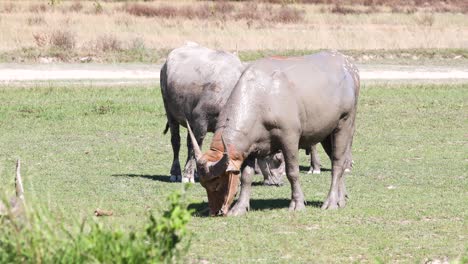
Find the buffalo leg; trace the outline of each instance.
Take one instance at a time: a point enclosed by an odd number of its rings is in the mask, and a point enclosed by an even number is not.
[[[321,166],[320,161],[317,150],[317,146],[316,144],[311,146],[310,161],[310,169],[308,172],[308,174],[320,174],[321,172]]]
[[[170,177],[170,181],[174,182],[176,181],[180,181],[181,179],[181,170],[179,160],[180,143],[179,124],[175,122],[169,120],[169,124],[171,136],[171,143],[173,151],[173,160],[170,172],[171,176]]]
[[[253,179],[254,173],[255,159],[250,158],[244,162],[244,167],[241,174],[241,188],[239,197],[236,203],[230,211],[229,209],[228,215],[232,216],[236,216],[245,214],[250,208],[250,203],[251,187]]]
[[[332,159],[333,161],[332,154],[332,143],[331,138],[333,137],[328,137],[323,141],[321,143],[323,148],[327,154],[331,161]],[[344,186],[344,176],[342,178],[343,180],[339,182],[342,186],[343,192],[345,197],[346,197],[347,199],[348,195]],[[349,154],[350,149],[347,150],[348,158],[350,157]],[[345,171],[346,173],[346,168]]]
[[[322,206],[322,209],[335,209],[341,207],[345,207],[346,203],[346,196],[347,196],[344,179],[344,170],[350,166],[351,160],[349,160],[349,147],[353,136],[352,123],[351,118],[341,119],[337,129],[333,133],[328,140],[331,140],[332,152],[332,180],[330,190],[327,198]]]
[[[351,172],[352,168],[352,167],[354,163],[352,156],[352,151],[353,137],[348,144],[347,153],[347,157],[350,162],[346,168],[345,167],[345,172]],[[353,119],[351,127],[353,135],[354,135],[355,129],[354,121]],[[355,115],[355,113],[351,114],[354,115]],[[354,119],[354,117],[351,118]]]
[[[286,170],[286,174],[291,186],[292,193],[291,198],[289,209],[291,211],[297,211],[305,209],[305,204],[304,195],[301,188],[299,181],[299,165],[297,155],[298,157],[298,143],[287,142],[283,142],[283,146],[282,150],[285,162]]]

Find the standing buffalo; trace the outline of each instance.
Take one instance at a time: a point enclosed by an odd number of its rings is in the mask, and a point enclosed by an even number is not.
[[[202,155],[196,139],[191,133],[201,184],[206,188],[211,215],[239,215],[245,213],[249,207],[254,157],[264,157],[281,149],[285,160],[287,177],[293,190],[289,210],[300,210],[305,208],[305,201],[299,180],[298,148],[307,149],[312,145],[320,142],[332,160],[332,178],[330,190],[322,208],[331,209],[345,206],[347,195],[343,173],[351,164],[351,148],[355,127],[355,120],[360,81],[357,68],[343,55],[337,52],[321,52],[316,54],[300,57],[272,57],[259,60],[251,64],[242,74],[220,114],[210,149]],[[242,171],[240,196],[234,207],[229,209],[237,190],[241,169]]]
[[[173,162],[171,168],[171,181],[194,182],[194,175],[195,163],[192,145],[187,135],[187,141],[188,155],[183,178],[181,171],[179,160],[180,140],[179,125],[186,126],[186,119],[193,126],[193,130],[197,144],[201,145],[207,132],[214,132],[218,117],[240,76],[245,67],[236,55],[227,52],[217,51],[206,48],[194,43],[190,43],[182,47],[175,49],[169,54],[160,74],[160,84],[165,108],[168,121],[165,133],[170,129],[173,152]],[[269,162],[268,167],[268,173],[279,179],[278,175],[282,174],[281,167],[277,162]],[[269,160],[258,162],[266,167]]]

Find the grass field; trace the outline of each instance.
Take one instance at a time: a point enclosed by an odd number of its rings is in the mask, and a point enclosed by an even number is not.
[[[189,263],[321,263],[376,262],[393,263],[400,262],[419,263],[431,260],[444,260],[468,262],[468,251],[467,114],[468,84],[444,85],[395,85],[373,84],[362,87],[357,120],[357,131],[354,142],[354,171],[346,177],[350,199],[346,208],[338,211],[323,211],[319,208],[328,191],[330,179],[328,170],[317,176],[305,174],[307,162],[305,154],[301,153],[301,182],[309,205],[304,212],[291,213],[287,210],[290,194],[290,186],[272,187],[254,186],[251,204],[252,210],[246,216],[235,218],[206,218],[201,212],[207,207],[205,190],[198,184],[189,189],[191,205],[197,212],[188,225],[193,237],[191,249],[185,261]],[[146,218],[147,210],[161,211],[166,205],[166,197],[173,190],[182,189],[180,184],[170,183],[168,174],[172,157],[169,136],[161,135],[166,122],[160,93],[158,86],[98,87],[87,85],[57,87],[53,83],[21,88],[4,86],[0,87],[0,187],[4,192],[13,193],[14,160],[21,156],[26,197],[30,205],[45,206],[58,215],[64,215],[64,222],[91,216],[96,208],[114,210],[114,216],[97,220],[109,226],[116,226],[128,229],[140,229]],[[321,151],[322,162],[325,168],[331,167]]]

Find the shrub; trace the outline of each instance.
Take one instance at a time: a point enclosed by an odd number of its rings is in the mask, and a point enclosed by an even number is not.
[[[13,3],[9,2],[10,3],[5,3],[3,6],[3,12],[6,13],[11,13],[17,10],[17,6]]]
[[[420,15],[415,17],[417,24],[419,24],[421,26],[431,27],[434,23],[435,21],[435,17],[433,13],[424,13]]]
[[[304,20],[304,12],[296,8],[283,5],[279,9],[276,14],[272,17],[272,21],[276,22],[287,23],[294,23],[299,22]]]
[[[46,12],[48,8],[46,4],[34,4],[36,5],[32,5],[29,7],[29,11],[32,12],[37,13]]]
[[[78,12],[82,10],[83,9],[83,5],[78,1],[73,2],[70,6],[69,9],[72,12]]]
[[[32,26],[33,25],[37,25],[46,24],[46,22],[44,18],[45,17],[39,16],[31,16],[33,17],[28,17],[27,21],[28,25]]]
[[[349,14],[354,14],[358,11],[352,8],[346,7],[339,4],[335,4],[331,9],[330,11],[333,13],[342,14],[344,15]]]
[[[105,52],[112,51],[118,51],[122,50],[122,42],[119,40],[113,35],[106,35],[98,37],[96,44],[96,48],[101,51]]]
[[[51,35],[49,40],[52,47],[65,50],[71,50],[75,47],[76,43],[75,35],[72,32],[64,30],[55,30],[57,31],[53,31]]]
[[[152,17],[156,16],[168,18],[177,16],[177,8],[172,6],[167,5],[163,5],[158,7],[154,7],[147,5],[135,3],[133,4],[128,4],[124,6],[124,10],[128,13],[137,16],[141,16]]]
[[[219,14],[228,14],[232,13],[235,9],[235,7],[232,3],[224,1],[218,1],[220,2],[215,2],[214,7],[215,12]]]
[[[211,6],[207,4],[203,4],[196,8],[196,17],[203,19],[209,18],[209,17],[213,15],[214,10]]]
[[[93,10],[94,14],[102,14],[104,11],[104,9],[100,2],[96,0],[95,2],[94,0],[93,7],[94,9]]]
[[[257,3],[253,2],[248,2],[244,3],[241,9],[242,10],[239,10],[236,16],[237,19],[256,20],[260,19],[260,15],[258,11],[258,7]]]
[[[48,38],[47,34],[43,33],[33,33],[33,37],[35,42],[38,47],[43,47],[47,44]]]
[[[50,213],[36,211],[27,213],[26,217],[18,218],[8,215],[0,219],[0,263],[162,263],[173,263],[187,250],[190,244],[189,235],[186,226],[191,216],[191,211],[187,210],[187,205],[183,200],[183,194],[176,192],[169,196],[169,209],[158,218],[151,214],[144,230],[126,232],[120,229],[112,230],[107,228],[95,221],[87,221],[75,222],[71,228],[58,219],[54,219]]]

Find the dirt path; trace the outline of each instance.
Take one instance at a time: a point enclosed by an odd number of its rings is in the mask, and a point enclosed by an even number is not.
[[[130,83],[153,82],[158,80],[161,65],[139,64],[120,64],[114,65],[92,64],[36,64],[32,65],[18,64],[0,64],[0,83],[7,84],[42,81],[58,81],[73,82],[90,81],[115,84],[122,83],[126,84]],[[407,81],[430,82],[436,81],[447,82],[468,82],[468,67],[434,66],[378,65],[358,65],[361,73],[361,78],[363,82],[370,81]]]

